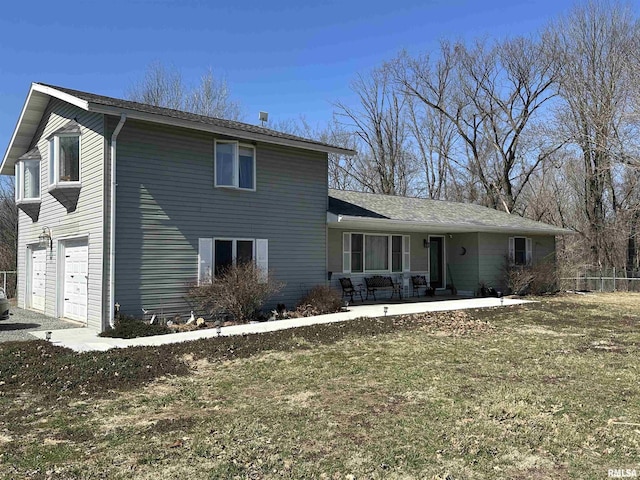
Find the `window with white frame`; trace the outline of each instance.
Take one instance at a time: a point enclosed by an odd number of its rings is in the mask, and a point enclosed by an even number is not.
[[[530,265],[532,260],[532,243],[531,238],[523,237],[509,237],[509,259],[511,264],[518,265]]]
[[[49,141],[49,184],[54,185],[74,182],[79,183],[81,179],[80,176],[80,134],[65,134],[63,135],[55,135]]]
[[[225,270],[232,266],[242,263],[253,262],[259,267],[261,274],[266,279],[268,268],[268,239],[242,239],[220,238],[199,238],[198,265],[198,280],[199,284],[210,282],[217,276],[224,274]]]
[[[225,187],[249,190],[255,190],[256,151],[254,146],[249,145],[245,145],[235,141],[215,141],[215,187]]]
[[[394,235],[370,233],[343,233],[343,273],[399,273],[410,270],[410,237],[406,235]]]
[[[15,188],[16,201],[39,200],[40,198],[40,160],[21,160],[16,163],[15,170],[15,175],[16,179]]]

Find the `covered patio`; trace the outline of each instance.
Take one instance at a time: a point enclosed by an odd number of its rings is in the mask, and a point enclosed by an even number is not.
[[[498,291],[506,291],[506,268],[513,265],[523,266],[555,261],[555,235],[566,234],[567,230],[478,205],[349,191],[330,190],[327,217],[327,273],[329,285],[343,293],[341,281],[347,279],[362,292],[364,304],[372,299],[372,290],[368,284],[373,277],[391,278],[386,287],[376,291],[373,299],[387,302],[396,299],[406,300],[424,294],[424,288],[418,292],[413,289],[416,277],[424,278],[427,287],[433,289],[437,301],[441,295],[478,296],[481,285],[491,286]],[[354,296],[352,303],[358,304],[359,296]]]

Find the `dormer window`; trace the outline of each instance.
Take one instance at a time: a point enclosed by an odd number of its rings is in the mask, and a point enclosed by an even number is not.
[[[79,186],[81,180],[80,157],[80,128],[75,122],[71,122],[69,125],[57,131],[49,137],[49,183],[50,187],[63,186]]]

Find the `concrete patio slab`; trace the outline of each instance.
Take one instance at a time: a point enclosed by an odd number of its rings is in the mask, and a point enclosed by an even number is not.
[[[221,328],[221,335],[225,336],[255,334],[312,325],[339,322],[362,317],[377,317],[384,316],[384,307],[387,306],[387,315],[399,315],[440,311],[447,311],[516,305],[531,302],[526,300],[507,298],[474,298],[439,301],[349,306],[349,311],[318,316],[230,326]],[[98,336],[96,332],[86,328],[71,328],[62,330],[53,330],[51,336],[51,342],[59,346],[69,348],[79,352],[90,351],[104,351],[113,348],[124,348],[132,346],[155,346],[207,338],[217,337],[216,329],[212,328],[164,335],[131,339],[105,338]],[[45,331],[29,332],[37,338],[45,339]]]

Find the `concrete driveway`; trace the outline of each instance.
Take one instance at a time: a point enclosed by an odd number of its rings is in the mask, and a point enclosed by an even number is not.
[[[0,321],[0,342],[32,340],[37,339],[29,332],[42,331],[47,331],[74,328],[78,328],[80,324],[45,316],[39,313],[14,307],[11,307],[11,315],[9,319]]]

